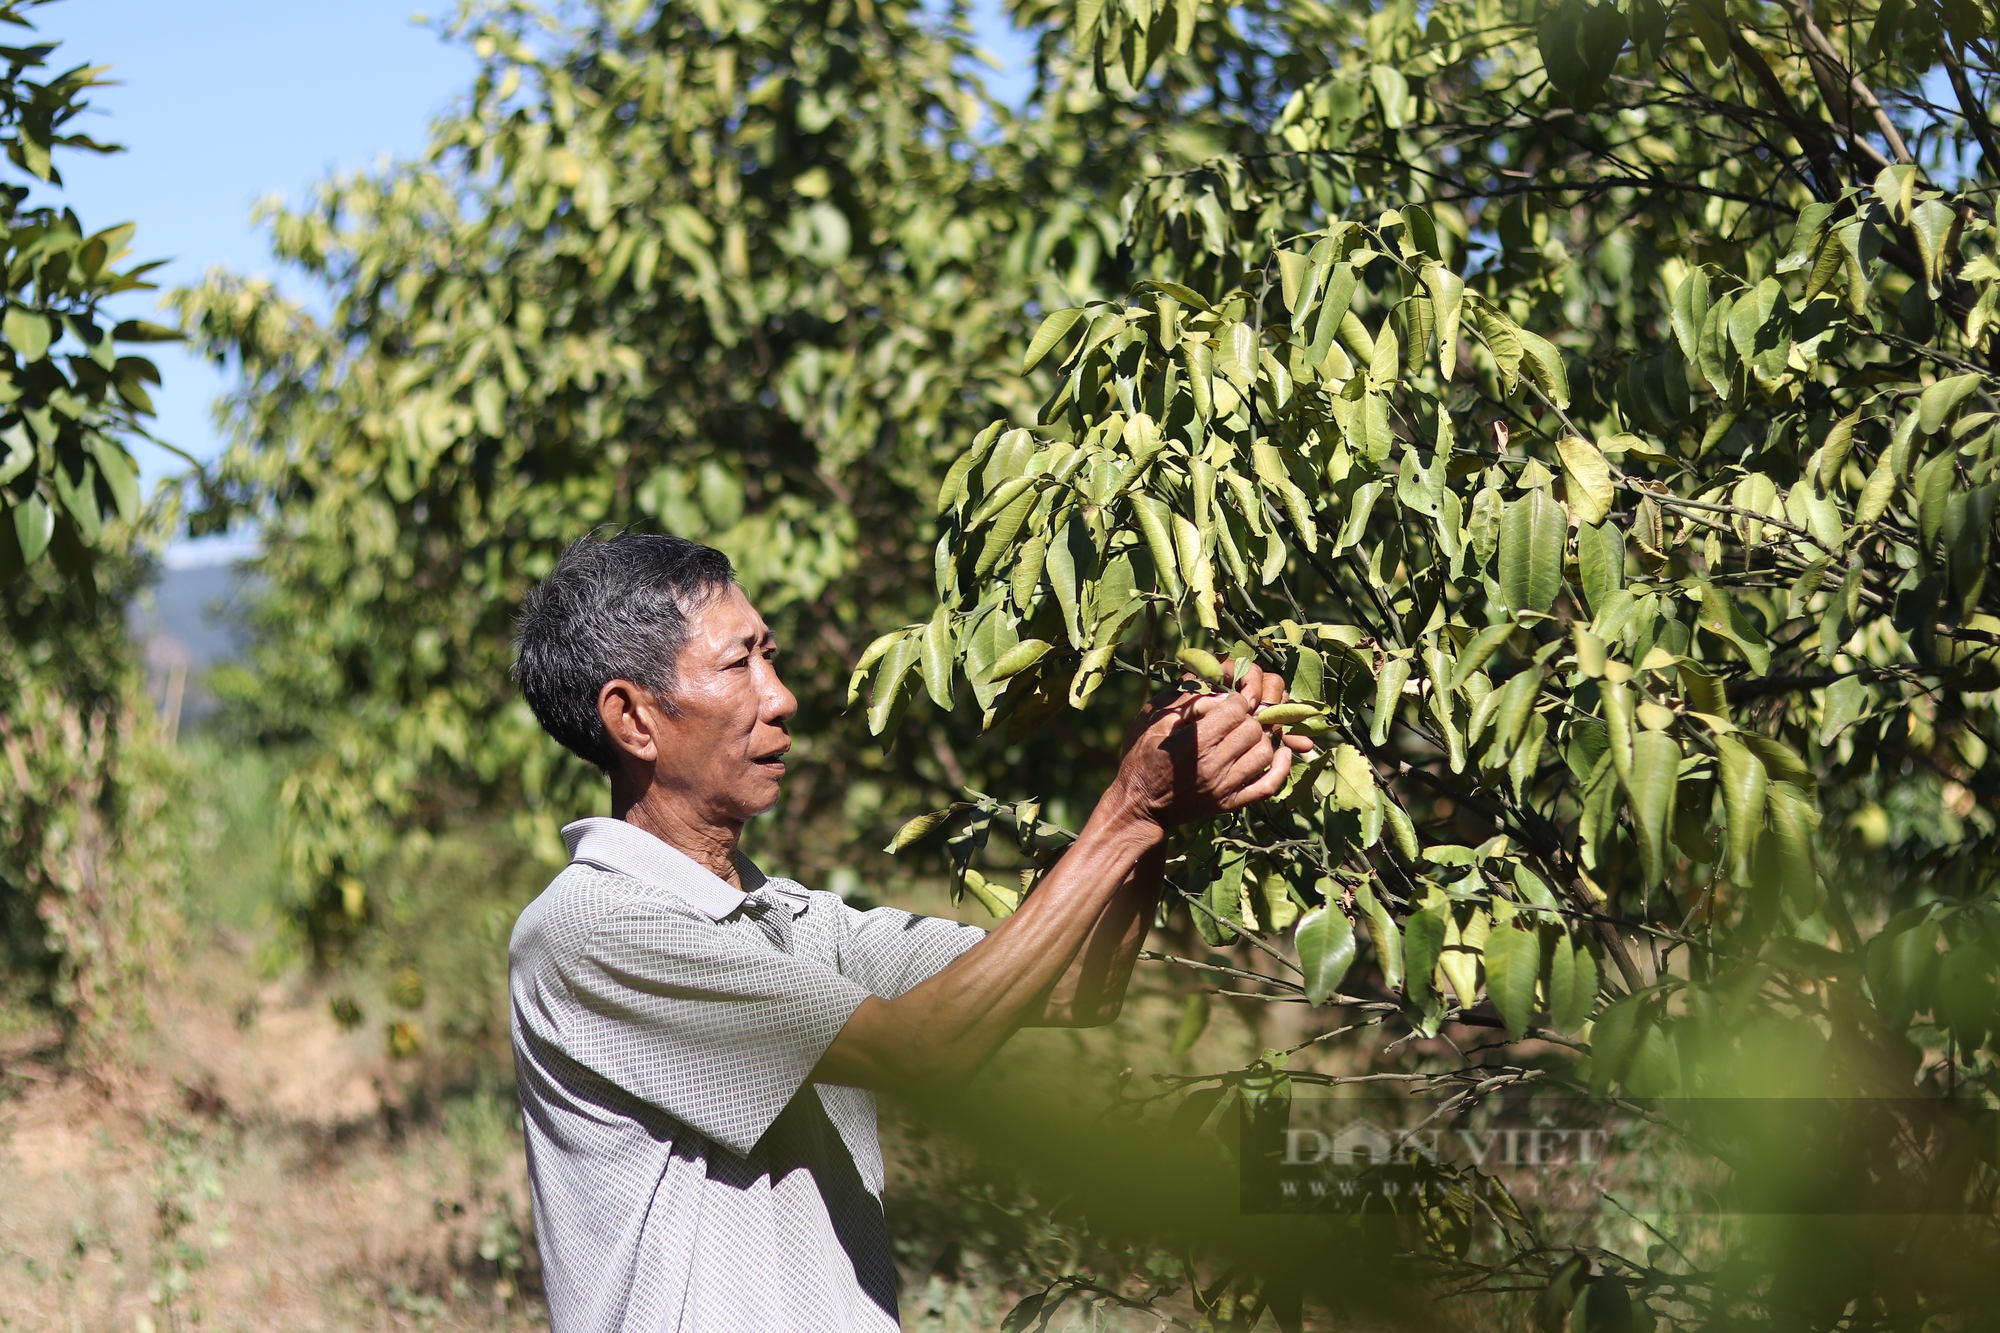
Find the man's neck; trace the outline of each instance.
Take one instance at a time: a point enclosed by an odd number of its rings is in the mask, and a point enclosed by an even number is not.
[[[658,785],[651,785],[636,800],[624,799],[614,783],[613,816],[634,825],[667,843],[735,888],[742,888],[736,855],[742,827],[698,817],[673,800]]]

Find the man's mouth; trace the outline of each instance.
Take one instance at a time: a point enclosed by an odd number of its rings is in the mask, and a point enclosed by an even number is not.
[[[753,762],[757,765],[772,769],[781,774],[785,771],[784,756],[788,751],[780,750],[766,755],[754,757]]]

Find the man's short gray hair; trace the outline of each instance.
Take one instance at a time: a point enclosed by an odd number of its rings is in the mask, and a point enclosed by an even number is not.
[[[689,636],[688,615],[735,582],[731,562],[720,551],[679,537],[625,532],[605,539],[589,534],[570,545],[549,575],[527,594],[517,623],[515,676],[526,699],[544,729],[569,750],[610,774],[618,757],[598,712],[598,695],[608,681],[624,678],[649,689],[671,710],[677,660]]]

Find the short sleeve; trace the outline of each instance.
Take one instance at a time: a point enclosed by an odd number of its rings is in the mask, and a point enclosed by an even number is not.
[[[940,971],[987,936],[979,927],[942,918],[924,917],[887,906],[864,912],[842,905],[847,924],[838,962],[841,974],[882,999],[897,999]]]
[[[870,990],[823,963],[775,950],[747,933],[653,904],[623,906],[594,929],[567,977],[576,1003],[563,1026],[567,1054],[605,1078],[737,1154],[746,1156],[809,1077],[810,1072]]]

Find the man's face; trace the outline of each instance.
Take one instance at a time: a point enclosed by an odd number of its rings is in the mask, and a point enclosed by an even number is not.
[[[738,824],[775,807],[785,769],[782,757],[792,745],[787,727],[798,701],[779,679],[775,664],[777,649],[769,628],[741,591],[732,585],[691,612],[689,637],[677,663],[674,701],[679,715],[665,722],[660,750],[654,764],[655,781],[675,789],[714,819]]]

